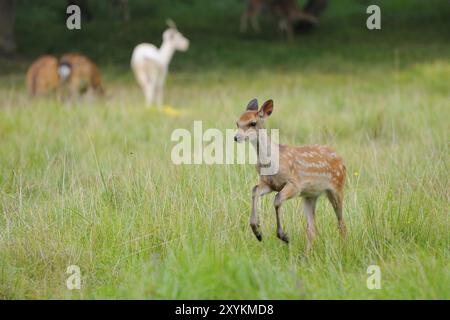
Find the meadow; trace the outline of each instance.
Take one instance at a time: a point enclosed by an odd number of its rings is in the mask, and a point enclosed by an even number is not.
[[[319,28],[311,34],[298,36],[294,43],[286,43],[265,23],[266,34],[238,34],[240,1],[173,1],[145,10],[145,1],[136,1],[131,8],[132,21],[126,23],[103,14],[84,24],[81,31],[67,31],[54,1],[24,2],[19,9],[17,33],[20,57],[12,62],[0,59],[0,298],[5,299],[217,299],[446,299],[450,298],[449,240],[449,217],[450,19],[450,7],[446,1],[371,1],[382,7],[382,31],[369,31],[365,27],[367,1],[331,1]],[[318,236],[311,254],[304,256],[306,237],[301,199],[290,200],[283,205],[283,225],[292,242],[288,246],[277,238],[272,194],[261,198],[259,213],[264,240],[258,243],[249,226],[252,187],[258,182],[253,165],[173,165],[170,156],[174,144],[169,138],[174,128],[192,129],[194,120],[203,120],[203,128],[232,129],[249,99],[274,99],[274,111],[266,127],[280,129],[280,142],[291,144],[323,143],[332,146],[344,157],[348,172],[344,211],[349,237],[341,241],[332,207],[321,197],[316,213]],[[96,61],[103,72],[107,95],[103,98],[84,98],[71,105],[46,97],[31,100],[24,89],[24,73],[29,62],[46,51],[57,55],[72,50],[84,52]],[[169,15],[192,42],[188,53],[176,53],[166,87],[166,104],[176,113],[144,108],[144,99],[128,66],[133,45],[143,41],[159,43],[165,20]],[[78,265],[82,273],[81,290],[67,290],[67,266]],[[381,290],[369,290],[366,285],[370,264],[381,268]]]

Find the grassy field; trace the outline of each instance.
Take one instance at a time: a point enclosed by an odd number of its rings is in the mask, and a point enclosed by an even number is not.
[[[298,37],[294,44],[285,44],[274,31],[263,35],[240,35],[237,30],[241,6],[238,1],[212,2],[179,2],[145,11],[144,1],[133,2],[131,23],[125,23],[100,15],[77,33],[67,31],[56,7],[46,8],[23,1],[18,16],[19,59],[0,63],[0,299],[35,298],[68,299],[111,298],[335,299],[446,299],[450,298],[449,240],[449,213],[450,23],[450,7],[446,1],[374,1],[382,6],[382,30],[370,32],[365,27],[367,1],[332,1],[319,29],[312,34]],[[280,129],[280,142],[292,144],[321,143],[331,145],[344,157],[348,171],[344,212],[350,234],[345,241],[340,241],[334,214],[326,199],[320,199],[317,210],[318,237],[311,255],[302,254],[306,238],[301,199],[291,200],[284,205],[283,223],[291,241],[289,247],[276,238],[273,194],[262,198],[259,211],[264,239],[260,244],[249,228],[251,190],[258,178],[252,165],[172,165],[170,135],[175,128],[192,129],[194,120],[203,120],[203,128],[231,128],[249,100],[274,98],[275,108],[267,127]],[[107,93],[106,99],[83,99],[71,106],[46,98],[30,100],[23,86],[24,71],[30,60],[45,52],[59,53],[77,49],[93,57],[103,71]],[[141,40],[159,42],[164,19],[170,15],[192,42],[189,52],[175,55],[167,85],[166,103],[181,112],[177,115],[144,108],[143,97],[128,67],[131,48]],[[66,288],[67,266],[75,264],[82,269],[82,289],[70,291]],[[368,265],[379,264],[382,274],[381,290],[368,290],[366,283]]]

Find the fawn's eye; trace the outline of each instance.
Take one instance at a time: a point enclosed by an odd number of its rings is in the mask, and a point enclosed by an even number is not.
[[[251,121],[250,126],[255,127],[256,126],[256,122],[252,122]]]

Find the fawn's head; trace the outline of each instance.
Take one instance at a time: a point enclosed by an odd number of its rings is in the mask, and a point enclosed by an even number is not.
[[[175,24],[172,20],[168,19],[167,22],[169,28],[163,32],[163,41],[166,42],[172,43],[173,46],[176,50],[183,51],[183,52],[187,50],[189,46],[189,40],[180,32],[178,30]]]
[[[258,111],[258,103],[257,99],[254,99],[249,102],[245,111],[240,117],[237,122],[237,126],[238,130],[234,138],[236,142],[240,143],[246,140],[256,140],[258,136],[258,131],[264,128],[264,122],[267,117],[270,116],[273,110],[273,100],[267,100]]]

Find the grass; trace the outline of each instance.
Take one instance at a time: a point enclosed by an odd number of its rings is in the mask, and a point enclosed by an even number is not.
[[[102,16],[87,24],[81,34],[70,33],[51,21],[59,19],[53,11],[23,2],[18,15],[18,35],[21,57],[13,63],[0,62],[0,205],[0,299],[172,298],[273,299],[449,299],[449,175],[449,111],[450,45],[447,36],[449,7],[444,1],[388,1],[381,1],[383,24],[380,33],[365,30],[365,1],[331,2],[320,29],[287,45],[274,34],[240,36],[236,31],[240,7],[236,0],[203,8],[194,2],[190,15],[175,5],[172,16],[191,40],[190,52],[176,55],[167,86],[166,102],[182,112],[179,117],[143,107],[143,98],[128,68],[129,52],[134,44],[145,39],[157,42],[169,6],[154,6],[147,18],[143,2],[136,1],[132,10],[133,22],[125,25]],[[176,166],[170,161],[172,131],[177,128],[192,129],[194,120],[203,120],[203,128],[231,129],[249,98],[274,98],[275,108],[267,127],[280,129],[280,141],[288,144],[321,143],[331,145],[344,157],[348,170],[344,207],[350,237],[344,242],[340,240],[332,207],[322,198],[317,209],[318,238],[311,255],[304,257],[305,223],[300,199],[287,202],[283,209],[283,223],[292,243],[288,247],[276,238],[273,194],[263,198],[259,211],[265,241],[257,242],[248,225],[250,210],[250,191],[258,178],[252,165]],[[83,99],[72,107],[48,98],[30,100],[25,93],[22,73],[30,59],[44,52],[62,53],[77,47],[95,58],[104,72],[108,96],[103,99]],[[82,290],[69,291],[66,287],[67,266],[77,264],[82,271]],[[368,290],[366,285],[368,265],[379,264],[382,274],[382,290]],[[29,18],[30,24],[22,23],[33,12],[43,13]],[[34,38],[28,34],[31,29],[39,31]],[[149,24],[149,31],[135,34]],[[226,13],[221,6],[230,5]],[[205,35],[206,26],[213,28]]]

